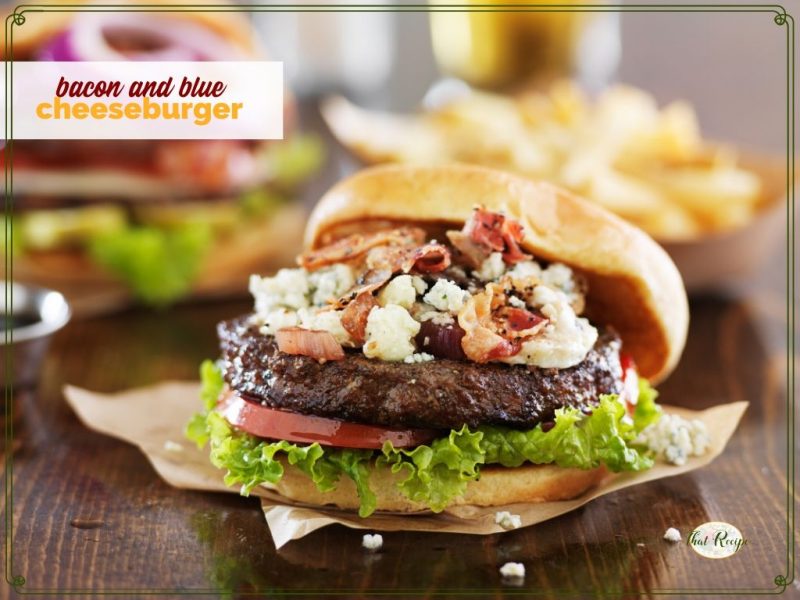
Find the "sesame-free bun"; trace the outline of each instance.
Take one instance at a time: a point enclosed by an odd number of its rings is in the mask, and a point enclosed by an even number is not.
[[[665,251],[644,232],[602,208],[556,186],[500,171],[475,166],[457,165],[428,167],[396,165],[366,169],[339,183],[324,195],[310,216],[306,229],[305,244],[307,248],[316,248],[350,233],[404,223],[416,224],[438,232],[448,228],[460,228],[479,204],[492,211],[501,211],[524,226],[522,247],[536,259],[563,262],[586,276],[589,285],[586,314],[593,323],[613,326],[622,337],[624,350],[633,356],[640,374],[656,383],[666,377],[676,365],[685,344],[689,318],[687,296],[679,272]]]
[[[191,11],[181,10],[180,5],[197,8],[190,0],[151,0],[147,4],[155,6],[151,14],[156,18],[170,19],[194,22],[213,31],[243,52],[243,58],[259,56],[263,51],[258,42],[252,27],[243,14],[234,12],[213,11]],[[81,11],[65,12],[50,12],[24,11],[25,22],[14,26],[13,37],[13,51],[15,60],[28,58],[32,53],[56,35],[68,28],[71,21],[82,13]],[[73,6],[77,5],[108,4],[123,6],[136,3],[131,0],[119,0],[108,2],[81,0],[50,0],[47,6],[68,5]],[[176,7],[175,11],[167,11],[167,6]],[[216,2],[217,6],[225,2]],[[4,14],[9,14],[9,9]]]
[[[495,466],[483,466],[478,481],[470,481],[464,494],[453,499],[450,506],[468,505],[473,506],[501,506],[518,503],[536,503],[573,499],[600,482],[607,471],[603,468],[584,470],[547,465],[526,464],[515,468]],[[277,484],[262,484],[291,500],[317,506],[331,505],[343,509],[359,509],[360,503],[353,481],[346,477],[341,478],[335,490],[321,492],[307,475],[284,461],[284,475]],[[389,468],[371,466],[370,487],[377,496],[377,511],[400,512],[415,512],[428,510],[426,506],[408,499],[396,486],[406,475],[392,473]]]

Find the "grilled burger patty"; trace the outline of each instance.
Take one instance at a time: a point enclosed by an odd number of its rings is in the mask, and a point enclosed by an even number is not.
[[[274,337],[260,334],[255,326],[248,326],[246,316],[220,323],[217,328],[221,344],[224,379],[230,387],[247,398],[269,407],[349,421],[397,428],[410,427],[457,429],[464,425],[492,424],[528,428],[553,419],[555,410],[563,406],[590,407],[601,394],[621,393],[622,389],[622,370],[619,357],[621,342],[615,331],[605,330],[583,362],[574,367],[560,370],[493,363],[483,364],[445,359],[409,364],[370,360],[359,352],[348,352],[344,360],[320,363],[310,357],[280,353]]]

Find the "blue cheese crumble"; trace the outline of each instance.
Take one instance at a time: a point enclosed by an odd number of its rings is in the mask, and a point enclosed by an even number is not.
[[[710,447],[710,438],[705,424],[698,419],[688,420],[676,415],[663,414],[658,421],[641,432],[638,441],[644,444],[655,453],[657,458],[671,464],[678,466],[684,465],[689,457],[698,457],[704,455]]]

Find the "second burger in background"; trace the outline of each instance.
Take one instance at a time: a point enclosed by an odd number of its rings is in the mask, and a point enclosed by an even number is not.
[[[320,141],[297,132],[294,97],[285,95],[285,139],[276,141],[215,140],[51,140],[15,141],[11,155],[13,168],[15,279],[64,289],[78,309],[94,310],[132,296],[148,304],[165,305],[189,294],[222,294],[241,290],[246,273],[273,269],[286,263],[296,253],[304,221],[302,209],[286,201],[323,161]],[[264,55],[246,18],[234,13],[173,12],[33,13],[14,36],[14,60],[76,61],[142,60],[217,61],[264,59]]]

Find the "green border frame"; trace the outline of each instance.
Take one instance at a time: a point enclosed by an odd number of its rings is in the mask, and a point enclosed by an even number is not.
[[[640,12],[651,13],[674,12],[751,12],[774,13],[774,24],[786,27],[787,58],[786,69],[787,99],[786,165],[787,269],[786,273],[787,295],[786,315],[787,321],[787,407],[787,552],[786,575],[778,574],[772,579],[775,587],[767,589],[724,589],[704,588],[689,590],[667,589],[638,591],[658,595],[781,595],[794,580],[795,566],[794,528],[795,524],[795,359],[795,210],[794,206],[795,158],[795,70],[795,19],[780,4],[605,4],[452,4],[442,5],[410,4],[278,5],[160,4],[145,4],[124,5],[20,4],[7,16],[5,26],[5,100],[5,149],[7,158],[4,162],[5,188],[4,215],[12,214],[13,158],[13,28],[24,25],[27,12],[382,12]],[[231,590],[207,588],[177,590],[165,589],[147,589],[97,590],[88,588],[67,590],[47,589],[25,589],[25,576],[13,575],[13,462],[11,453],[7,452],[5,462],[5,580],[18,594],[97,595],[192,595],[231,594]],[[412,594],[482,596],[491,590],[457,589],[432,591],[425,589],[370,590],[373,596],[400,596]],[[232,592],[237,595],[320,596],[338,596],[365,592],[359,589],[327,590],[266,590],[249,592]],[[13,438],[13,384],[6,380],[4,387],[5,415],[5,450],[11,449]],[[5,284],[13,280],[13,233],[10,219],[5,219]],[[502,595],[523,596],[546,594],[575,595],[571,590],[517,590],[505,588]],[[10,311],[6,308],[4,334],[5,349],[13,342]],[[13,373],[12,352],[5,351],[5,373]],[[12,287],[5,285],[5,306],[10,308],[13,298]],[[625,595],[629,593],[586,590],[587,595]]]

